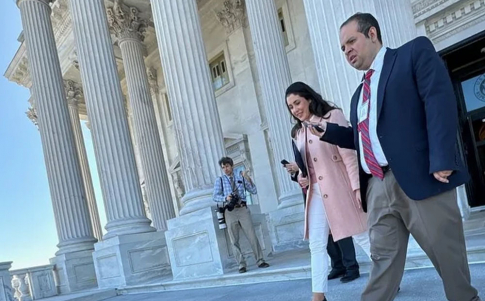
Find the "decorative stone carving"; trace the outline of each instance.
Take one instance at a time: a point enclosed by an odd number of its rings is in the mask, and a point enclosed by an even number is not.
[[[157,94],[159,89],[158,84],[157,72],[155,68],[151,67],[150,66],[147,70],[148,79],[151,89],[153,89],[154,93]]]
[[[242,26],[245,26],[247,21],[244,0],[227,0],[223,2],[223,7],[220,11],[215,11],[216,18],[220,22],[222,26],[226,28],[227,33],[231,33]]]
[[[76,105],[80,102],[83,97],[83,93],[82,86],[79,84],[71,80],[64,80],[64,84],[66,93],[66,98],[68,102],[69,105]]]
[[[79,62],[77,58],[77,53],[75,49],[69,56],[68,58],[69,60],[76,69],[79,70]]]
[[[26,112],[25,112],[28,118],[33,122],[36,127],[38,127],[38,118],[36,110],[33,106],[30,106]]]
[[[146,20],[142,20],[139,16],[139,10],[134,7],[128,7],[123,4],[122,0],[114,0],[113,6],[107,9],[108,22],[110,28],[114,33],[118,39],[139,39],[140,41],[144,41],[145,35],[144,35],[147,28],[148,24]]]
[[[422,0],[420,1],[416,1],[412,6],[412,10],[415,18],[416,18],[439,6],[450,0]]]
[[[28,70],[28,60],[26,56],[23,56],[12,78],[12,80],[18,84],[23,86],[28,87],[31,80],[30,77]]]
[[[21,273],[15,273],[13,270],[12,285],[13,289],[14,287],[14,297],[19,301],[31,301],[32,297],[30,293],[30,289],[28,279],[27,273],[25,271]]]

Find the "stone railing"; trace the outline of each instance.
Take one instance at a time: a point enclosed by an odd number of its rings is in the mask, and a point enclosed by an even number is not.
[[[9,270],[11,267],[12,262],[0,262],[0,301],[13,301],[12,290],[11,285],[10,287],[11,278]]]
[[[12,285],[14,292],[14,297],[19,301],[28,301],[40,299],[58,295],[57,288],[54,279],[54,265],[44,265],[46,266],[41,266],[11,271],[12,279]]]

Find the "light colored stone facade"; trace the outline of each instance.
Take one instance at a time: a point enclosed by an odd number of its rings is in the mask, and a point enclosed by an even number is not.
[[[374,13],[382,26],[384,43],[394,48],[419,35],[427,35],[440,51],[485,29],[485,0],[367,0],[363,1],[277,0],[270,3],[254,0],[202,0],[172,1],[107,0],[104,6],[96,0],[18,0],[24,21],[24,33],[19,36],[20,47],[4,75],[10,80],[31,90],[30,108],[26,115],[40,128],[46,158],[65,159],[60,166],[72,177],[57,179],[52,165],[49,179],[59,232],[60,252],[52,259],[58,290],[63,293],[95,286],[106,288],[138,285],[154,279],[185,279],[221,275],[235,266],[226,233],[218,228],[211,198],[213,183],[221,172],[217,160],[225,153],[234,159],[237,169],[249,169],[258,189],[258,194],[251,197],[251,208],[257,235],[266,255],[285,250],[308,247],[303,240],[303,204],[298,186],[290,181],[278,162],[283,159],[292,160],[289,115],[285,109],[284,88],[293,81],[304,81],[348,112],[350,96],[362,76],[346,63],[339,47],[338,26],[357,10]],[[90,121],[105,208],[108,216],[107,232],[102,242],[98,214],[78,120]],[[470,214],[465,189],[461,186],[458,190],[460,206],[465,220]],[[20,296],[25,288],[26,272],[14,276],[16,292]],[[60,196],[66,186],[75,189],[74,198]],[[49,134],[57,127],[64,129],[62,140]],[[45,57],[29,55],[38,47],[44,51]],[[39,76],[46,68],[52,71],[47,78]],[[61,142],[69,147],[60,149],[54,147]],[[56,99],[55,106],[48,106],[47,100]],[[66,206],[59,199],[69,199]],[[74,220],[66,218],[75,212]]]

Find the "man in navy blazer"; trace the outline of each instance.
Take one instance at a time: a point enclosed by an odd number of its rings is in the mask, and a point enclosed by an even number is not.
[[[458,119],[457,106],[452,85],[446,69],[430,41],[424,37],[419,37],[396,49],[383,48],[379,24],[371,14],[357,13],[344,22],[340,29],[341,48],[351,66],[365,72],[363,79],[352,98],[350,115],[351,127],[343,127],[328,123],[323,125],[324,129],[321,140],[346,148],[356,149],[359,157],[360,178],[363,206],[367,212],[373,264],[368,284],[361,297],[361,301],[382,301],[393,300],[398,290],[403,274],[409,234],[413,236],[429,257],[442,279],[447,299],[455,301],[480,301],[477,290],[471,286],[462,221],[456,198],[456,187],[468,181],[469,176],[462,162],[457,146]]]

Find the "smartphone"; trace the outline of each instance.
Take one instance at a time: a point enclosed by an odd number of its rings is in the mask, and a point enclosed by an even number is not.
[[[321,133],[325,131],[320,127],[317,125],[312,124],[312,127],[316,129],[317,131]]]
[[[317,131],[321,133],[325,131],[318,125],[314,124],[313,124],[306,122],[303,123],[303,124],[308,127],[311,126],[317,130]]]
[[[281,162],[282,165],[284,166],[290,163],[286,160],[284,158]]]

